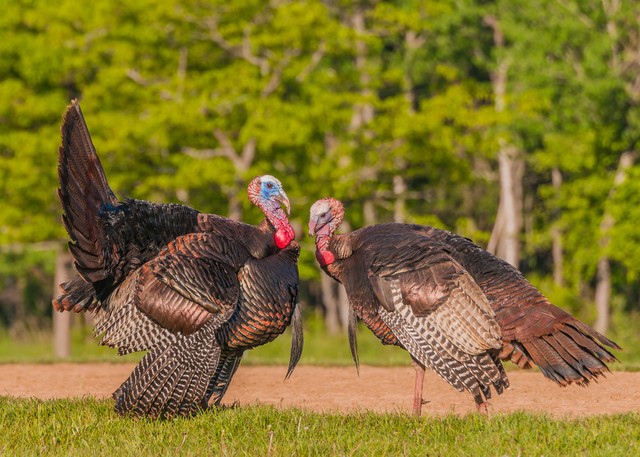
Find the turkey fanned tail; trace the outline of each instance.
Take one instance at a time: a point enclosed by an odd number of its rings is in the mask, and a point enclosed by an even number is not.
[[[58,155],[58,172],[60,185],[58,195],[64,211],[63,220],[66,229],[72,240],[69,244],[69,249],[74,258],[77,270],[87,282],[98,282],[106,279],[110,273],[104,260],[114,253],[102,251],[105,237],[102,225],[97,223],[102,209],[113,208],[120,203],[109,186],[103,169],[91,140],[87,126],[78,103],[75,99],[65,113],[61,130],[62,140]]]
[[[195,333],[188,336],[177,334],[172,344],[153,347],[145,356],[129,377],[114,394],[116,412],[122,415],[145,416],[152,418],[170,418],[176,416],[191,416],[205,407],[203,400],[211,379],[215,372],[220,358],[221,350],[215,342],[215,330],[218,324],[213,319]]]
[[[604,348],[604,345],[620,349],[617,345],[581,322],[575,320],[565,324],[555,332],[535,338],[525,342],[513,342],[506,344],[500,355],[501,359],[509,359],[524,368],[528,368],[535,364],[546,377],[563,386],[573,383],[584,386],[588,385],[592,380],[596,380],[598,376],[603,376],[610,370],[606,364],[617,361],[614,355]]]

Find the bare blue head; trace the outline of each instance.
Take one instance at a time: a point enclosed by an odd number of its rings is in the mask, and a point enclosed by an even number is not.
[[[288,215],[290,211],[290,203],[281,183],[278,179],[270,175],[263,175],[257,177],[252,180],[248,187],[249,198],[252,203],[266,211],[275,211],[281,204],[285,206]]]

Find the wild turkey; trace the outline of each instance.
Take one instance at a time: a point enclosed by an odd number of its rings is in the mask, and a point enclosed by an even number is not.
[[[120,202],[109,187],[78,103],[74,100],[64,115],[58,168],[60,185],[58,194],[64,212],[63,221],[71,240],[69,247],[79,275],[61,286],[62,294],[52,302],[57,311],[95,311],[95,335],[102,335],[101,344],[118,348],[119,354],[148,350],[146,355],[114,395],[117,413],[157,418],[192,414],[212,403],[219,404],[238,366],[244,351],[272,341],[291,323],[293,332],[290,364],[286,377],[290,376],[298,361],[302,350],[301,313],[297,304],[298,282],[297,261],[300,249],[281,203],[289,210],[289,201],[279,181],[268,175],[255,178],[248,186],[249,199],[264,212],[266,219],[257,227],[175,204],[159,204],[130,199]]]
[[[381,224],[360,229],[348,234],[333,235],[344,217],[344,206],[335,199],[327,198],[315,202],[310,211],[309,233],[316,236],[316,258],[324,271],[345,286],[351,309],[349,337],[354,362],[358,365],[355,323],[359,317],[383,343],[402,346],[410,352],[416,369],[416,383],[413,410],[419,416],[421,411],[424,369],[427,365],[459,391],[467,390],[473,395],[479,410],[485,412],[491,384],[499,394],[510,384],[499,360],[509,360],[525,368],[537,365],[545,376],[562,386],[574,383],[585,385],[609,371],[606,363],[617,360],[605,347],[620,349],[618,345],[552,304],[512,266],[480,248],[469,240],[452,233],[426,226],[403,224]]]

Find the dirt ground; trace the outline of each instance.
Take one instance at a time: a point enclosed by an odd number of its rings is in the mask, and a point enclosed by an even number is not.
[[[354,367],[325,367],[299,366],[288,381],[283,380],[287,368],[278,366],[241,366],[236,375],[223,402],[227,404],[237,400],[240,404],[270,404],[285,408],[293,406],[320,412],[347,412],[361,410],[411,412],[414,371],[411,367],[396,367],[390,368],[362,366],[359,377]],[[507,413],[516,411],[543,412],[556,417],[572,417],[640,411],[640,373],[614,372],[598,383],[593,383],[587,388],[576,386],[560,388],[535,371],[510,371],[509,375],[511,386],[502,396],[495,395],[491,402],[490,413]],[[133,369],[133,364],[103,364],[13,364],[0,365],[0,394],[18,397],[36,397],[42,399],[78,397],[108,398]],[[424,398],[429,401],[422,414],[440,415],[452,412],[462,414],[476,410],[470,394],[457,392],[434,374],[427,372],[424,388]]]

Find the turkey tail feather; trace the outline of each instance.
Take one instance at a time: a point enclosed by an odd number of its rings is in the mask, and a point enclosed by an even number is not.
[[[301,306],[298,302],[294,306],[293,314],[291,320],[291,326],[292,334],[290,358],[288,369],[285,376],[285,380],[291,376],[299,361],[302,353],[304,340],[303,335],[302,317]]]
[[[500,375],[500,379],[498,381],[494,381],[493,384],[496,391],[499,395],[503,393],[504,389],[508,388],[510,385],[506,372],[500,360],[498,351],[493,351],[489,353],[489,354],[495,365],[498,369]]]
[[[60,285],[61,295],[51,301],[56,311],[71,311],[78,312],[95,309],[99,304],[95,296],[95,292],[91,284],[82,279],[79,275],[69,281]]]
[[[202,407],[206,408],[210,400],[213,405],[219,405],[229,386],[232,378],[239,366],[244,352],[236,352],[224,351],[221,355],[216,372],[210,380],[203,400]]]
[[[359,357],[357,339],[357,316],[352,306],[349,307],[348,326],[348,334],[351,354],[356,368],[357,373],[359,374]]]
[[[617,361],[614,355],[604,348],[603,344],[617,348],[618,346],[581,322],[575,320],[564,325],[554,333],[523,343],[528,357],[540,368],[544,375],[562,386],[570,384],[574,382],[580,385],[588,385],[590,381],[595,380],[600,376],[604,376],[609,369],[605,362],[613,362]]]
[[[58,195],[64,212],[63,221],[71,240],[69,246],[79,272],[86,281],[95,282],[105,279],[108,274],[104,264],[104,253],[101,249],[104,237],[99,219],[101,211],[119,204],[118,200],[109,186],[103,169],[94,147],[86,124],[77,100],[73,100],[65,112],[61,129],[62,141],[58,153],[58,168],[59,184]]]

